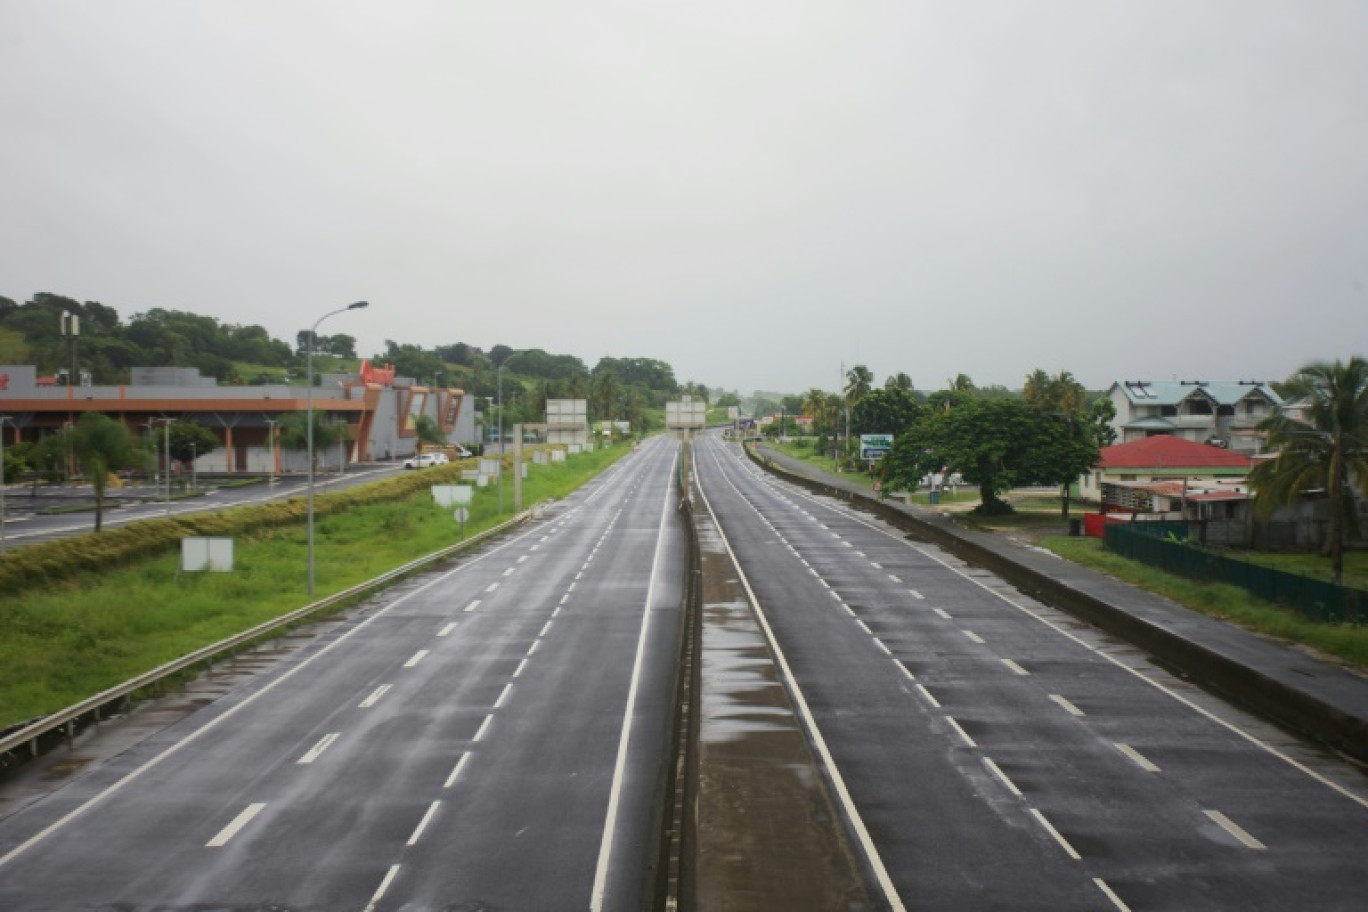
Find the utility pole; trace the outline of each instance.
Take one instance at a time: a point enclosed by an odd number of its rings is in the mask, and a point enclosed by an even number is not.
[[[5,486],[8,480],[5,476],[4,461],[4,436],[6,424],[13,421],[12,416],[0,416],[0,553],[5,553],[7,546],[5,535]]]

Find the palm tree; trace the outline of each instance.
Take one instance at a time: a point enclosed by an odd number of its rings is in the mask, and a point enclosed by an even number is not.
[[[101,532],[105,493],[109,472],[131,464],[135,449],[132,438],[124,424],[101,413],[87,412],[80,417],[69,432],[71,446],[92,485],[96,504],[94,530]]]
[[[888,390],[899,389],[909,391],[914,390],[914,385],[911,377],[906,372],[898,372],[887,377],[884,384],[884,388]]]
[[[873,375],[866,365],[854,365],[846,374],[846,384],[844,393],[847,406],[852,406],[856,404],[870,392],[873,382]]]
[[[425,443],[436,446],[446,446],[449,441],[436,420],[429,415],[420,415],[415,419],[414,430],[417,440],[417,455],[421,457]]]
[[[1301,406],[1305,421],[1280,413],[1262,422],[1270,447],[1278,451],[1277,457],[1255,467],[1248,476],[1259,513],[1267,518],[1278,505],[1292,505],[1303,492],[1325,490],[1330,514],[1324,553],[1330,556],[1333,581],[1342,583],[1344,526],[1355,521],[1353,487],[1368,495],[1368,360],[1355,355],[1347,362],[1317,362],[1304,366],[1283,385],[1288,400]]]
[[[827,424],[829,403],[827,392],[813,387],[804,394],[801,407],[804,415],[812,420],[814,434],[822,434]]]

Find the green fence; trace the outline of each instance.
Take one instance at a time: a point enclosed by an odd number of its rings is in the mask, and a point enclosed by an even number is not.
[[[1152,525],[1147,523],[1108,525],[1104,531],[1105,546],[1113,552],[1172,573],[1201,581],[1229,583],[1243,588],[1258,598],[1284,605],[1311,620],[1328,623],[1368,624],[1368,592],[1237,560],[1164,537],[1158,530],[1142,530],[1133,527]]]

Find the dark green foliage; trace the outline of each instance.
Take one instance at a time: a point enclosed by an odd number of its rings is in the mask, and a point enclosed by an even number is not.
[[[1081,471],[1075,467],[1096,457],[1094,448],[1073,438],[1068,422],[1060,415],[1043,412],[1020,399],[982,399],[967,396],[958,406],[940,411],[929,411],[906,432],[895,440],[893,450],[884,458],[880,472],[887,487],[915,489],[923,476],[941,471],[960,472],[966,481],[979,487],[982,502],[978,511],[984,514],[1012,511],[998,496],[1015,486],[1061,484],[1067,478],[1076,478]]]
[[[1281,386],[1291,401],[1300,405],[1305,421],[1280,413],[1264,421],[1260,427],[1268,433],[1268,445],[1279,453],[1276,459],[1257,464],[1248,477],[1259,511],[1267,517],[1277,505],[1290,505],[1310,491],[1328,491],[1329,520],[1326,541],[1334,583],[1342,582],[1343,537],[1347,526],[1354,522],[1353,487],[1368,496],[1368,360],[1354,355],[1348,362],[1318,362],[1305,366]]]
[[[898,435],[904,434],[924,414],[912,390],[899,387],[887,387],[880,389],[871,389],[851,410],[851,435],[883,433]]]

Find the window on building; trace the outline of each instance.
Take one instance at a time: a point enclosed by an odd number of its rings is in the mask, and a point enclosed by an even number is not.
[[[1177,407],[1173,405],[1162,405],[1160,408],[1160,415],[1163,417],[1176,417],[1178,413]]]
[[[1190,400],[1188,404],[1188,414],[1195,415],[1208,415],[1212,414],[1211,401],[1201,398]]]

